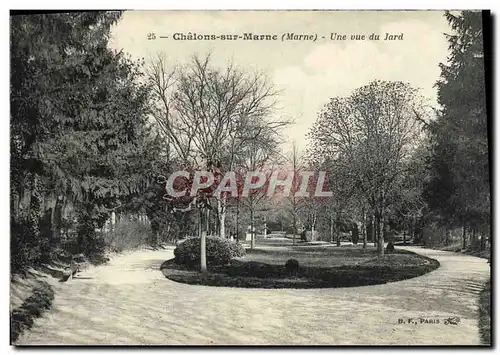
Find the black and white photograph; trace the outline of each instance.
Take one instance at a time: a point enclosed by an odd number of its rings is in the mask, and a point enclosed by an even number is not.
[[[10,63],[10,160],[10,345],[14,347],[52,346],[406,346],[492,346],[492,119],[492,13],[487,10],[317,10],[92,10],[11,11],[9,15]]]

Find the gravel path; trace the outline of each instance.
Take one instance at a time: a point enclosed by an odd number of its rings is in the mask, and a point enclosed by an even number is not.
[[[200,345],[468,345],[479,345],[477,305],[479,292],[483,284],[489,277],[489,267],[485,259],[455,253],[412,247],[405,248],[436,259],[442,264],[440,268],[426,275],[412,279],[383,285],[333,289],[278,290],[221,288],[181,284],[166,279],[159,269],[160,264],[173,256],[172,250],[158,251],[138,251],[115,258],[107,265],[90,269],[72,282],[57,284],[53,308],[35,323],[33,329],[19,337],[17,345],[80,345],[95,344],[108,345],[173,344]],[[461,320],[455,325],[443,322],[450,317],[457,317]]]

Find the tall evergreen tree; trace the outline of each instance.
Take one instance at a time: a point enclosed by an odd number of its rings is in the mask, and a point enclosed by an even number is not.
[[[117,53],[107,48],[112,25],[119,20],[120,12],[86,12],[80,13],[11,16],[11,204],[14,222],[22,220],[18,215],[23,197],[28,193],[30,197],[28,226],[26,240],[44,240],[36,226],[48,207],[53,209],[51,221],[55,223],[47,237],[52,239],[49,244],[58,243],[57,236],[60,229],[60,211],[56,201],[69,200],[76,206],[78,217],[79,251],[89,254],[97,250],[95,229],[102,227],[111,210],[120,205],[119,200],[146,188],[148,180],[147,172],[153,171],[157,161],[159,143],[149,128],[147,120],[149,95],[149,88],[140,81],[142,63],[133,62],[122,53]],[[19,235],[13,234],[14,246]],[[39,250],[43,254],[48,250]]]
[[[486,104],[482,16],[481,12],[464,11],[458,15],[447,12],[446,17],[454,33],[447,35],[450,53],[447,64],[441,64],[441,77],[437,83],[440,108],[438,119],[429,125],[433,145],[433,152],[431,160],[431,179],[426,192],[429,206],[452,223],[485,234],[489,233],[488,227],[490,216],[490,195]]]

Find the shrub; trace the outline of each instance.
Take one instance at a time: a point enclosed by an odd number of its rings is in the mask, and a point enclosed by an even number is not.
[[[112,230],[103,233],[104,239],[104,243],[109,250],[113,252],[122,252],[128,250],[133,250],[148,245],[148,235],[151,234],[149,225],[138,221],[133,221],[127,218],[117,221]]]
[[[299,263],[298,260],[294,259],[289,259],[285,264],[285,268],[287,272],[288,273],[292,275],[296,275],[298,271],[299,267]]]
[[[354,226],[352,230],[351,231],[351,239],[353,244],[356,245],[359,241],[359,230],[357,226]]]
[[[54,292],[48,283],[43,282],[33,290],[33,294],[25,300],[21,306],[10,313],[11,325],[11,333],[10,335],[12,343],[16,341],[21,333],[26,330],[31,329],[34,323],[34,319],[41,316],[45,310],[50,309],[54,296]]]
[[[43,261],[50,250],[50,245],[48,239],[42,236],[37,231],[36,223],[35,223],[26,216],[23,216],[18,219],[11,217],[11,259],[11,270],[13,274],[20,273],[22,274],[26,272],[27,267],[39,264]]]
[[[237,257],[241,257],[245,255],[246,251],[243,245],[242,244],[229,241],[232,254],[232,258]]]
[[[244,262],[235,260],[231,262],[231,263],[225,272],[230,276],[237,277],[246,277],[269,278],[278,278],[283,277],[283,266],[274,265],[253,261]]]
[[[207,265],[214,266],[218,266],[227,265],[232,258],[244,255],[244,248],[240,245],[225,238],[215,237],[206,237],[206,255]],[[200,238],[197,237],[193,238],[189,238],[178,245],[174,251],[175,261],[177,264],[181,264],[193,267],[200,265]]]
[[[386,248],[386,251],[389,252],[393,252],[394,250],[394,246],[392,242],[389,242]]]
[[[483,289],[480,293],[479,306],[479,329],[482,343],[486,345],[491,345],[491,285],[491,281],[487,281]]]

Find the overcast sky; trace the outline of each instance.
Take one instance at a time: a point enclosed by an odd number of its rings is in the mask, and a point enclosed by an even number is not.
[[[279,115],[295,118],[296,124],[286,130],[286,137],[291,141],[295,140],[301,150],[307,145],[305,135],[316,118],[318,112],[331,96],[347,96],[355,89],[375,79],[405,81],[418,88],[431,104],[436,105],[436,90],[433,86],[440,75],[439,62],[445,62],[448,54],[447,43],[444,33],[449,33],[450,29],[441,11],[330,11],[132,11],[125,13],[113,32],[112,47],[130,53],[134,58],[149,57],[160,51],[166,52],[172,63],[184,63],[194,53],[203,55],[211,51],[215,65],[223,66],[231,59],[242,69],[265,71],[276,86],[283,90],[279,100]],[[178,32],[204,34],[243,34],[249,32],[256,34],[277,34],[279,39],[283,33],[308,34],[318,34],[316,42],[308,41],[176,41],[171,37]],[[379,41],[350,41],[350,34],[363,34],[367,36],[373,33],[381,35]],[[330,41],[330,33],[346,34],[348,38],[344,41]],[[403,34],[403,40],[384,41],[386,34]],[[147,33],[156,33],[157,40],[147,40]],[[158,36],[169,36],[165,40]]]

